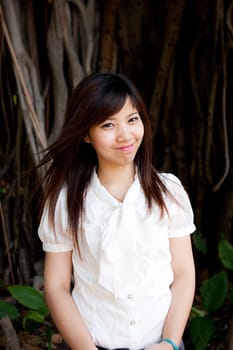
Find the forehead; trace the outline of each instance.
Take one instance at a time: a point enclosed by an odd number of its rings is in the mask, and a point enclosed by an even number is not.
[[[137,108],[136,108],[129,97],[127,97],[124,104],[119,111],[110,115],[105,118],[108,119],[115,119],[121,117],[128,117],[132,115],[137,114],[138,112]]]
[[[92,110],[92,114],[90,114],[90,119],[91,123],[88,125],[89,127],[96,126],[100,124],[106,120],[122,112],[125,108],[129,108],[130,112],[137,111],[136,106],[132,98],[127,95],[123,98],[119,99],[112,99],[112,101],[102,101],[102,103],[98,103],[98,106]]]

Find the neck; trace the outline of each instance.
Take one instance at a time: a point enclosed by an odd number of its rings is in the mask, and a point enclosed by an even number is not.
[[[99,168],[97,172],[100,181],[102,185],[106,188],[109,193],[119,201],[123,201],[126,194],[129,188],[133,182],[134,181],[135,171],[134,164],[133,166],[129,166],[125,167],[107,169],[105,168],[103,169]]]
[[[134,178],[135,174],[135,168],[133,163],[132,165],[123,167],[117,167],[105,168],[107,167],[102,168],[100,167],[97,171],[97,172],[100,182],[109,185],[116,183],[127,183]]]

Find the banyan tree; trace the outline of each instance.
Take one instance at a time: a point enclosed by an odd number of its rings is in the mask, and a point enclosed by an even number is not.
[[[157,169],[178,174],[187,190],[193,206],[198,234],[206,243],[206,254],[196,251],[197,273],[200,280],[204,274],[210,274],[218,268],[218,243],[221,238],[233,242],[233,79],[233,0],[179,0],[175,1],[147,0],[110,0],[1,0],[0,7],[0,221],[0,277],[4,285],[18,283],[31,285],[38,274],[38,263],[42,258],[41,246],[37,236],[38,215],[37,208],[37,197],[32,195],[36,181],[43,170],[33,170],[41,158],[41,153],[57,136],[62,124],[68,98],[76,85],[87,74],[94,71],[111,71],[124,73],[134,82],[142,94],[148,108],[153,129],[154,163]]]

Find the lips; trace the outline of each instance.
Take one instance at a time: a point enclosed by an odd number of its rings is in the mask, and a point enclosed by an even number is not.
[[[131,151],[133,149],[134,145],[132,144],[128,145],[127,145],[120,147],[117,148],[117,149],[124,152]]]

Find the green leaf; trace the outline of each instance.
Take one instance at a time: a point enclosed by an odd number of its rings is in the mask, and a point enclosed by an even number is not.
[[[45,315],[46,314],[48,313],[48,310],[44,300],[44,297],[42,293],[36,289],[29,286],[13,285],[14,286],[9,286],[7,289],[16,300],[21,304],[32,310],[36,310]]]
[[[207,312],[205,310],[201,310],[197,308],[194,306],[192,306],[190,315],[192,319],[193,318],[199,316],[197,317],[202,317],[206,316]]]
[[[228,269],[233,270],[233,247],[228,241],[223,239],[224,240],[221,240],[218,246],[218,251],[219,257],[224,267],[225,267]]]
[[[199,231],[196,231],[193,235],[193,242],[196,249],[201,253],[205,255],[207,252],[207,244],[206,240]]]
[[[190,339],[195,349],[196,350],[202,350],[206,349],[209,342],[213,336],[215,332],[216,327],[215,325],[215,321],[211,318],[207,316],[205,317],[197,317],[191,320],[189,324],[189,331]]]
[[[29,311],[27,315],[24,317],[23,321],[23,325],[24,329],[26,328],[26,324],[27,320],[32,320],[38,323],[43,323],[44,321],[44,315],[43,315],[40,313],[36,311]]]
[[[15,305],[1,301],[0,302],[0,319],[4,317],[8,317],[12,320],[18,318],[20,314],[19,314],[18,310]]]
[[[204,280],[200,288],[200,289],[203,305],[208,312],[210,312],[218,310],[224,303],[227,295],[228,283],[227,278],[227,274],[223,271],[213,275],[210,279]]]

